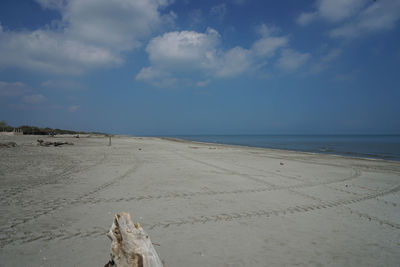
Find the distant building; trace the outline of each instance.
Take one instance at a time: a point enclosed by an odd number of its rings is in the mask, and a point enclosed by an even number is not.
[[[0,132],[0,135],[12,136],[13,135],[22,135],[24,134],[22,130],[20,129],[18,129],[14,128],[12,132]]]

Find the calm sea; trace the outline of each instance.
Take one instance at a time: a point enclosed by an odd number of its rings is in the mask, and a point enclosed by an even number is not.
[[[400,135],[183,135],[174,137],[188,140],[205,142],[223,144],[242,145],[256,147],[312,152],[332,154],[343,155],[358,157],[374,158],[392,160],[400,160]]]

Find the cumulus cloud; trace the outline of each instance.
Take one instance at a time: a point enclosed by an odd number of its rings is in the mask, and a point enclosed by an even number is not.
[[[333,29],[329,33],[332,38],[354,38],[365,34],[387,30],[394,28],[396,23],[400,18],[400,1],[396,0],[382,0],[376,1],[354,0],[337,0],[333,1],[329,0],[317,0],[315,5],[316,7],[316,11],[301,13],[296,22],[301,25],[306,25],[318,19],[324,20],[335,25]]]
[[[67,9],[63,11],[64,19],[68,21],[68,35],[76,39],[84,41],[90,44],[100,44],[105,47],[121,50],[131,49],[139,45],[138,41],[141,37],[149,35],[161,22],[161,17],[159,11],[160,5],[166,4],[166,1],[145,0],[138,1],[122,0],[115,1],[103,0],[72,0],[68,2]]]
[[[280,68],[286,71],[293,71],[305,64],[310,57],[310,53],[300,53],[290,49],[287,49],[283,50],[277,64],[279,68]]]
[[[192,31],[170,32],[152,39],[146,48],[151,62],[155,65],[169,68],[171,67],[185,70],[188,68],[203,68],[212,63],[216,55],[216,48],[220,41],[220,35],[213,29],[209,28],[205,33],[200,33]]]
[[[227,51],[220,56],[214,67],[215,75],[217,77],[230,77],[238,75],[243,73],[251,69],[253,62],[252,53],[250,50],[240,47],[236,47]]]
[[[123,63],[122,52],[131,50],[140,46],[140,41],[151,33],[166,21],[171,20],[173,13],[162,15],[160,10],[171,2],[166,0],[142,0],[138,1],[122,0],[115,1],[101,0],[36,0],[43,7],[57,10],[62,16],[61,20],[42,28],[31,31],[8,31],[0,28],[0,68],[15,67],[54,73],[79,74],[88,69],[105,66],[115,66]]]
[[[106,48],[87,44],[82,42],[66,38],[65,34],[54,33],[48,30],[38,30],[31,32],[0,32],[0,68],[17,67],[54,73],[80,74],[87,68],[106,65],[119,64],[123,61],[121,58]]]
[[[336,1],[328,0],[317,0],[315,6],[316,4],[316,11],[310,12],[301,13],[297,20],[300,25],[306,25],[308,24],[317,18],[321,18],[330,22],[338,22],[343,20],[355,14],[365,5],[366,1],[364,0],[334,0]]]
[[[263,37],[255,42],[252,47],[252,51],[258,56],[270,56],[274,55],[275,51],[280,48],[286,46],[288,43],[288,37]]]
[[[363,0],[337,0],[333,1],[329,0],[323,0],[319,1],[318,12],[322,18],[332,22],[337,22],[347,18],[353,15],[359,11],[363,7],[367,1]]]
[[[136,80],[141,81],[147,82],[157,87],[177,87],[178,85],[178,79],[172,76],[173,75],[169,72],[161,69],[159,68],[147,67],[146,68],[142,68],[140,72],[136,75]]]
[[[251,49],[253,53],[257,56],[262,57],[269,56],[273,56],[274,54],[279,48],[287,46],[289,41],[289,36],[276,36],[280,31],[278,27],[273,26],[269,26],[262,24],[256,28],[257,33],[262,37],[254,42]]]
[[[396,23],[400,18],[400,1],[396,0],[381,0],[375,2],[364,9],[352,20],[345,24],[334,29],[330,32],[330,36],[336,38],[340,37],[349,38],[354,38],[364,34],[376,32],[393,29]]]
[[[150,60],[151,66],[143,68],[136,77],[137,80],[146,81],[163,87],[163,80],[171,82],[172,77],[176,78],[185,73],[191,73],[195,72],[201,76],[205,80],[209,81],[210,78],[222,78],[233,77],[248,72],[254,71],[260,66],[265,65],[266,59],[274,56],[275,52],[288,45],[289,37],[275,35],[280,31],[276,28],[262,25],[257,29],[261,36],[253,44],[250,48],[244,48],[239,46],[224,50],[220,44],[221,35],[215,30],[210,28],[203,33],[191,31],[170,32],[152,39],[146,48]],[[203,84],[198,82],[196,83],[200,86]],[[174,82],[178,82],[175,78]]]

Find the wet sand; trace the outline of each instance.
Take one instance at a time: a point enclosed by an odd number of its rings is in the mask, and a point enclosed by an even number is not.
[[[400,162],[350,158],[337,156],[232,146],[227,146],[154,138],[114,137],[110,148],[106,137],[75,138],[70,137],[44,138],[74,142],[74,146],[48,147],[36,147],[37,136],[0,136],[0,142],[15,141],[19,147],[1,148],[0,175],[0,266],[102,266],[109,260],[110,242],[105,234],[112,222],[114,213],[122,211],[130,212],[134,221],[139,221],[149,234],[165,266],[400,266]]]

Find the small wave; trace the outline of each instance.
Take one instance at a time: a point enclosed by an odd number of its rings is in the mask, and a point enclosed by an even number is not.
[[[385,155],[377,154],[366,153],[352,152],[348,151],[350,152],[342,152],[343,154],[348,155],[362,157],[375,158],[388,159],[392,159],[396,157],[394,157]]]
[[[334,150],[330,148],[321,148],[320,147],[319,152],[334,152]]]

